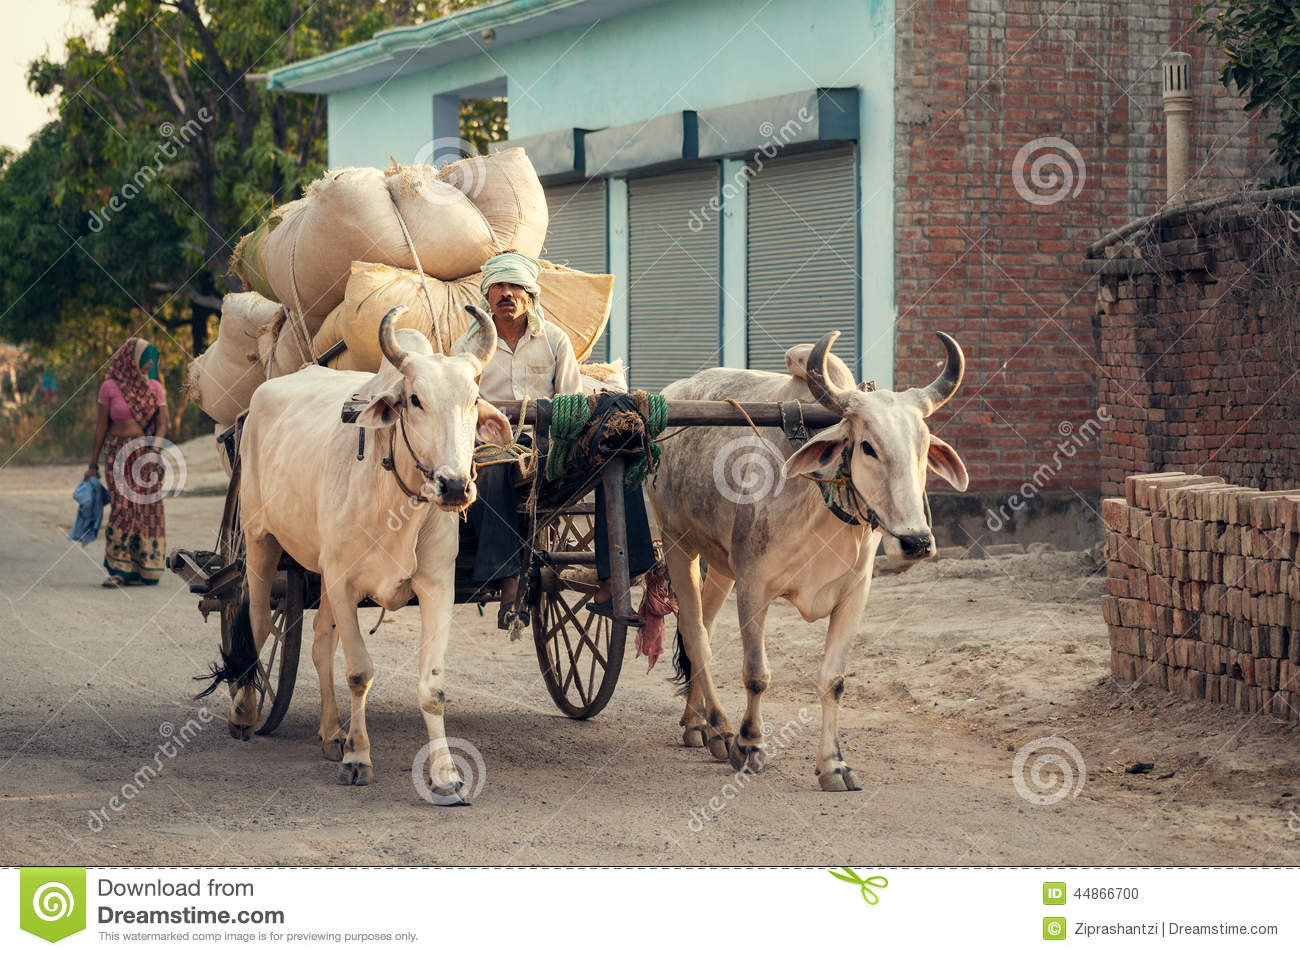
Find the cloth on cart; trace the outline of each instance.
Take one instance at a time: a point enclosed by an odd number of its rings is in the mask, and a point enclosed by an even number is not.
[[[468,510],[468,518],[478,540],[471,577],[474,584],[483,584],[500,579],[517,576],[522,570],[522,550],[525,545],[518,523],[518,494],[513,479],[513,468],[506,466],[480,467],[476,482],[478,491],[476,500]],[[655,562],[644,496],[640,485],[630,485],[623,489],[628,542],[629,574],[633,578],[652,568]],[[598,578],[605,579],[611,576],[605,499],[603,486],[596,486],[595,546]],[[530,436],[520,435],[520,444],[531,444]]]
[[[72,529],[67,536],[67,540],[74,541],[84,546],[95,540],[102,523],[104,507],[108,504],[109,495],[107,490],[97,477],[93,476],[82,480],[75,488],[72,496],[77,502],[78,508]]]

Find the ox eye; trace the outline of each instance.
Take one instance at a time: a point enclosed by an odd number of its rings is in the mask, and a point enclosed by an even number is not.
[[[412,406],[417,409],[422,409],[423,407],[418,395],[413,393],[410,398]]]
[[[876,458],[878,457],[875,450],[871,444],[865,440],[860,443],[860,449],[863,454],[868,457]]]

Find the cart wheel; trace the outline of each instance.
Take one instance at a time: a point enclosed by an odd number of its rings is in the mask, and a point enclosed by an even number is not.
[[[562,577],[550,568],[542,568],[536,589],[530,596],[530,611],[537,656],[548,692],[563,713],[575,719],[586,719],[596,715],[606,706],[617,684],[625,649],[626,626],[587,610],[586,605],[599,586],[592,581],[583,581]],[[562,514],[546,529],[551,550],[581,550],[590,546],[594,533],[594,516],[579,514]]]
[[[263,645],[258,664],[262,687],[258,703],[259,724],[254,728],[258,735],[268,735],[277,728],[285,716],[293,693],[300,655],[305,585],[305,574],[296,570],[278,571],[272,587],[272,629]],[[239,514],[238,475],[236,471],[227,495],[217,550],[226,565],[237,560],[242,564],[245,554],[244,540]],[[238,590],[223,602],[220,615],[222,650],[230,653],[234,622],[242,595]]]

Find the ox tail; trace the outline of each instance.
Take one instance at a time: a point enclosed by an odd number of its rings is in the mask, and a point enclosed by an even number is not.
[[[220,684],[230,682],[236,689],[252,685],[255,690],[261,690],[258,668],[258,658],[251,621],[249,595],[245,586],[231,631],[231,648],[228,653],[224,648],[220,649],[221,662],[212,664],[209,673],[197,676],[194,680],[210,682],[206,688],[196,695],[196,699],[200,699],[212,693]]]
[[[678,696],[683,696],[689,691],[692,674],[692,665],[689,657],[685,651],[680,626],[676,629],[675,638],[675,647],[673,655],[673,663],[674,671],[673,682],[679,685]]]

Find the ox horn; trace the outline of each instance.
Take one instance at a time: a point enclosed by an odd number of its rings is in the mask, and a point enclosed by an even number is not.
[[[476,320],[477,326],[475,335],[465,343],[460,352],[472,356],[479,362],[480,366],[485,366],[491,359],[497,347],[498,339],[495,322],[474,305],[466,305],[465,309]]]
[[[400,371],[409,354],[397,344],[393,327],[394,322],[407,310],[407,306],[396,306],[388,311],[381,320],[378,331],[379,345],[384,356]]]
[[[823,336],[813,347],[806,362],[805,379],[814,398],[823,406],[839,415],[843,415],[847,404],[845,397],[827,385],[825,363],[827,354],[834,342],[840,335],[840,331],[833,331]]]
[[[964,355],[956,340],[944,332],[937,331],[936,335],[944,345],[946,352],[946,362],[945,367],[938,377],[929,385],[921,390],[922,396],[923,414],[927,417],[950,400],[961,384],[964,374]]]

